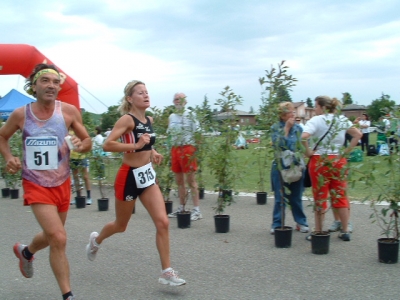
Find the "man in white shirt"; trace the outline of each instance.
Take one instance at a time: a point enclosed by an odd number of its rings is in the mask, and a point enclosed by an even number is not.
[[[367,114],[363,112],[362,116],[357,118],[354,122],[354,124],[358,124],[360,129],[363,134],[362,138],[361,139],[361,144],[362,150],[364,153],[364,147],[366,151],[368,151],[369,141],[369,128],[371,124],[371,123]]]
[[[95,152],[100,154],[104,153],[103,152],[102,146],[104,141],[104,137],[101,135],[102,131],[102,130],[98,125],[95,129],[96,132],[96,136],[92,139],[93,148],[93,152]]]
[[[197,168],[197,162],[195,154],[196,150],[194,137],[194,133],[199,129],[199,123],[192,112],[185,110],[186,100],[186,95],[183,93],[175,93],[173,101],[176,111],[169,116],[169,123],[167,132],[171,135],[172,148],[171,149],[171,170],[175,173],[175,177],[178,187],[178,191],[180,202],[179,208],[174,212],[168,215],[170,217],[177,217],[177,213],[183,210],[186,202],[186,188],[190,189],[194,206],[191,212],[191,220],[194,221],[203,218],[199,208],[199,200],[198,185],[196,181],[195,175]]]
[[[108,128],[106,132],[104,134],[106,138],[108,137],[111,132],[111,128]]]

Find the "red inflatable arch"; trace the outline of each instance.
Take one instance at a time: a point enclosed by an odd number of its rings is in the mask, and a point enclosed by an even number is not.
[[[61,89],[58,95],[58,99],[62,101],[73,105],[80,109],[77,83],[50,60],[47,58],[34,47],[29,45],[21,44],[0,44],[0,75],[21,75],[27,78],[37,64],[42,63],[52,64],[56,66],[60,73],[66,78],[64,82],[61,86]]]

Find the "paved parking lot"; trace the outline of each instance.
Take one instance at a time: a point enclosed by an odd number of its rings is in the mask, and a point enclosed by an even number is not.
[[[204,219],[192,223],[191,229],[178,229],[176,219],[170,219],[172,265],[188,283],[180,287],[161,286],[157,281],[160,270],[158,254],[156,250],[154,226],[142,205],[138,201],[136,211],[126,232],[105,240],[95,262],[87,261],[85,248],[90,232],[100,230],[104,224],[114,218],[113,200],[108,212],[99,212],[96,203],[83,209],[71,207],[66,226],[69,235],[67,251],[70,264],[72,288],[78,299],[227,299],[400,299],[399,287],[400,265],[386,265],[378,262],[376,240],[379,236],[379,228],[369,221],[370,209],[365,205],[352,205],[351,219],[355,227],[351,242],[344,242],[337,238],[337,233],[331,236],[330,254],[326,255],[316,255],[311,253],[309,242],[305,240],[305,233],[293,232],[292,247],[287,249],[279,249],[274,246],[274,237],[269,234],[273,206],[270,197],[267,205],[257,205],[254,195],[236,197],[236,203],[226,209],[231,216],[230,233],[215,234],[212,208],[217,195],[207,194],[201,205]],[[18,268],[18,262],[11,249],[16,240],[27,244],[39,228],[29,207],[22,207],[22,200],[0,199],[0,234],[1,238],[0,251],[0,299],[10,300],[33,299],[61,299],[60,293],[49,265],[47,249],[36,254],[34,278],[29,279],[22,277]],[[294,225],[292,217],[288,214],[287,225]],[[308,217],[312,214],[311,207],[305,207]],[[327,226],[333,220],[328,213]],[[304,201],[305,206],[309,205],[309,201]],[[311,217],[310,225],[314,224]]]

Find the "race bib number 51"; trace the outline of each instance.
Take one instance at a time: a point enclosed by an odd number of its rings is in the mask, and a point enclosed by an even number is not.
[[[27,168],[34,170],[49,170],[58,168],[58,140],[57,136],[50,136],[46,137],[29,137],[25,139],[26,160]]]
[[[148,163],[148,164],[139,168],[132,170],[135,178],[136,184],[138,188],[144,188],[156,183],[155,182],[156,174],[153,168],[151,163]]]

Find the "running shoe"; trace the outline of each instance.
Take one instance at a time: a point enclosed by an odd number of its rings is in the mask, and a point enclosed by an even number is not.
[[[191,213],[191,220],[194,221],[198,220],[203,218],[201,212],[197,210],[192,210]]]
[[[308,233],[309,231],[309,227],[305,225],[296,224],[296,230],[301,232],[304,233]]]
[[[169,218],[176,218],[178,213],[179,213],[182,211],[178,209],[177,210],[169,214],[168,215]]]
[[[86,249],[87,256],[90,261],[94,261],[96,257],[97,252],[101,246],[96,243],[95,244],[95,239],[97,238],[99,234],[96,232],[92,232],[90,235],[89,239],[89,243],[87,244]]]
[[[186,282],[185,280],[178,277],[178,273],[172,269],[169,271],[165,272],[161,275],[159,279],[159,283],[167,285],[176,286],[178,286],[186,284]]]
[[[351,232],[345,232],[341,231],[338,236],[338,237],[344,241],[350,241],[351,238],[350,233]]]
[[[334,220],[332,224],[328,230],[330,232],[336,232],[340,230],[341,228],[341,222],[336,220]]]
[[[13,248],[14,253],[17,258],[18,258],[20,262],[19,264],[22,275],[27,278],[31,278],[32,277],[34,272],[33,267],[33,263],[34,257],[33,257],[29,260],[28,260],[23,256],[22,252],[26,245],[20,243],[16,243]]]

